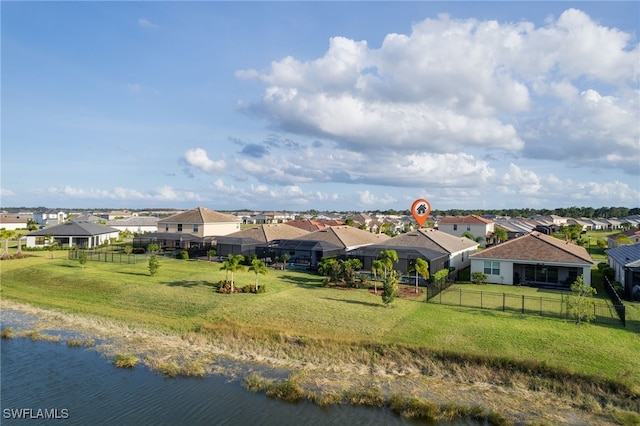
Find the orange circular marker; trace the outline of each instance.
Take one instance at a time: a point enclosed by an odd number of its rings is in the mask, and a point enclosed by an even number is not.
[[[420,227],[422,226],[429,216],[431,209],[430,203],[426,200],[422,199],[418,199],[413,202],[411,209],[412,214],[414,218]]]

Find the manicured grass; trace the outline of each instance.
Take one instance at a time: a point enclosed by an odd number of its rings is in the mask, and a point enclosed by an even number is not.
[[[30,258],[1,261],[2,297],[41,306],[105,317],[173,332],[203,332],[224,327],[258,335],[278,334],[298,339],[303,350],[308,341],[318,342],[323,340],[367,344],[403,345],[437,351],[534,363],[582,374],[626,383],[638,390],[640,381],[640,341],[636,333],[621,327],[605,327],[592,324],[577,326],[573,322],[512,313],[424,303],[424,297],[397,300],[389,307],[384,307],[380,298],[363,289],[345,290],[324,287],[320,276],[300,272],[272,270],[259,277],[261,285],[266,284],[267,293],[224,295],[216,292],[216,282],[226,279],[220,263],[162,259],[158,276],[150,277],[146,264],[127,264],[88,262],[83,269],[77,261],[66,260],[60,252],[55,259],[47,259],[47,253],[32,253]],[[255,274],[246,271],[235,273],[235,285],[239,287],[255,282]],[[640,308],[630,303],[628,322],[636,325],[640,323]],[[498,286],[491,291],[527,292],[536,290],[523,287]]]

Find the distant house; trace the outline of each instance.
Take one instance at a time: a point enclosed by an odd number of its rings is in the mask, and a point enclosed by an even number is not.
[[[35,222],[39,225],[47,226],[61,224],[66,220],[66,216],[65,212],[51,209],[40,211],[35,212],[33,218]]]
[[[344,222],[338,220],[332,219],[309,219],[307,220],[293,220],[285,222],[287,225],[292,226],[311,232],[326,228],[332,226],[337,226],[344,225]]]
[[[159,219],[157,217],[145,216],[132,216],[122,219],[108,220],[106,224],[121,231],[128,231],[136,234],[140,234],[152,232],[157,232]]]
[[[28,225],[28,219],[19,215],[13,214],[2,214],[0,217],[0,229],[11,230],[23,229],[27,229]]]
[[[618,236],[622,235],[626,236],[629,240],[631,244],[636,244],[640,243],[640,229],[632,229],[615,234],[609,235],[607,238],[607,248],[613,248],[617,247],[622,244],[618,241]],[[621,243],[623,244],[628,244],[630,243]]]
[[[309,233],[309,231],[289,225],[288,222],[283,224],[265,224],[243,230],[224,236],[216,237],[216,245],[217,255],[222,256],[228,256],[231,254],[251,255],[256,253],[256,247],[275,240],[288,239],[292,239]]]
[[[158,244],[161,249],[179,249],[206,250],[214,246],[216,237],[230,234],[240,230],[241,218],[233,215],[218,212],[202,207],[198,207],[191,210],[178,213],[157,221],[157,232],[146,233],[135,237],[133,243],[134,247],[146,247],[152,243]]]
[[[467,238],[454,236],[431,228],[427,229],[423,228],[397,236],[378,244],[365,246],[349,252],[349,256],[359,258],[363,263],[363,270],[371,270],[372,263],[379,258],[381,250],[395,250],[400,261],[393,267],[406,276],[417,258],[422,258],[428,262],[431,275],[442,269],[453,267],[459,271],[466,268],[470,265],[469,256],[477,251],[479,244]]]
[[[591,268],[594,263],[586,248],[534,231],[524,236],[490,247],[471,256],[471,273],[482,272],[488,276],[488,282],[498,284],[517,285],[521,284],[544,287],[564,288],[568,289],[578,276],[582,275],[586,284],[591,284]]]
[[[487,241],[492,238],[494,231],[494,222],[476,215],[468,215],[470,216],[458,217],[449,216],[439,219],[437,223],[437,229],[448,234],[460,237],[465,233],[469,233],[475,237],[473,238],[481,237],[480,245],[483,246],[487,245]]]
[[[640,244],[624,245],[618,247],[605,250],[605,252],[608,256],[608,265],[614,269],[615,273],[615,280],[621,283],[624,293],[626,299],[631,300],[640,300]]]
[[[386,241],[390,238],[384,234],[375,234],[349,226],[332,226],[291,239],[275,240],[260,246],[256,247],[256,254],[261,258],[280,258],[284,255],[289,256],[291,263],[302,268],[315,269],[322,258],[328,257],[343,256],[357,248]]]
[[[69,221],[61,224],[31,232],[26,235],[26,246],[32,248],[40,248],[45,247],[51,244],[51,240],[55,241],[59,247],[74,247],[93,248],[99,245],[109,243],[110,239],[117,239],[119,234],[117,229],[93,223]]]

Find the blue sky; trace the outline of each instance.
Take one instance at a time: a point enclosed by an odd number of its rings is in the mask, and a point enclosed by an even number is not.
[[[414,199],[427,198],[434,209],[599,206],[640,206],[640,65],[639,2],[479,2],[1,2],[2,128],[1,205],[98,208],[205,207],[220,210],[360,210],[409,209]]]

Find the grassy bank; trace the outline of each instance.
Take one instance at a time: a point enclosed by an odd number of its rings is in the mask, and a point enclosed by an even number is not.
[[[622,409],[637,410],[640,378],[640,337],[629,329],[591,325],[576,326],[573,322],[508,313],[425,304],[422,298],[398,300],[386,309],[379,298],[365,290],[341,290],[323,287],[321,277],[298,272],[270,270],[267,276],[259,276],[261,285],[267,285],[267,293],[223,295],[215,292],[215,283],[226,278],[218,263],[163,259],[160,274],[150,277],[146,264],[87,263],[84,267],[62,258],[48,259],[46,254],[35,254],[28,258],[1,262],[2,298],[68,312],[97,316],[203,341],[226,345],[229,350],[277,360],[287,365],[296,365],[310,375],[298,380],[302,383],[336,390],[310,372],[316,366],[326,366],[322,378],[334,376],[334,383],[340,382],[340,363],[357,366],[362,377],[376,377],[380,380],[404,376],[419,377],[426,382],[435,377],[454,380],[460,383],[485,382],[513,388],[523,385],[527,391],[552,392],[561,398],[576,399],[585,407],[605,407],[609,404]],[[237,287],[253,283],[256,276],[250,272],[239,272],[234,275]],[[630,321],[639,322],[638,310],[633,308]],[[420,382],[420,388],[434,385]],[[536,291],[521,288],[517,291]]]

